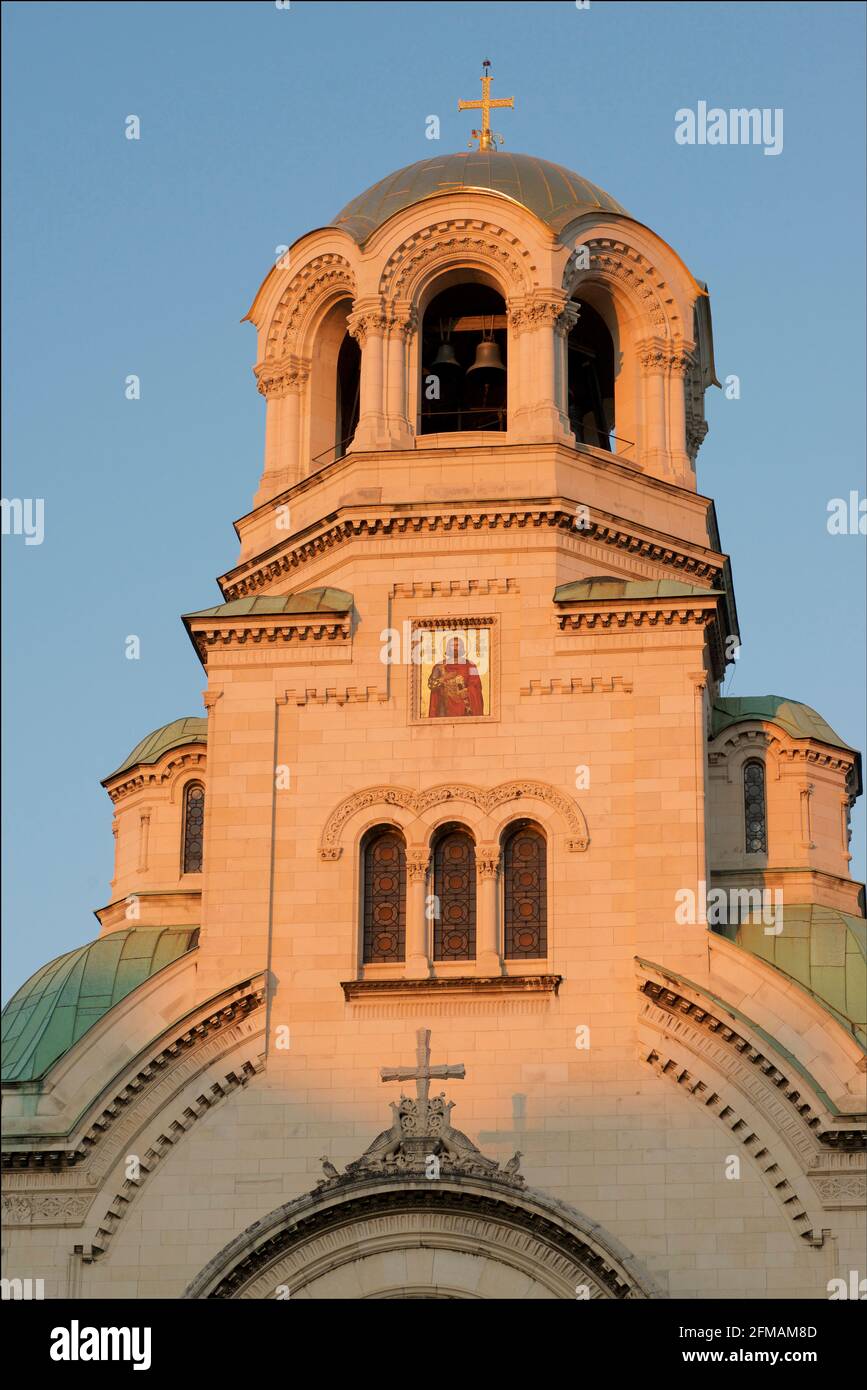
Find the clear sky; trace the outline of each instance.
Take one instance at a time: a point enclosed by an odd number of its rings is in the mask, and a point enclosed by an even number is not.
[[[5,996],[46,960],[98,934],[92,910],[108,902],[112,866],[111,805],[99,783],[145,734],[178,716],[201,713],[204,676],[178,615],[221,601],[215,580],[238,556],[231,522],[249,509],[262,464],[263,404],[254,387],[255,330],[240,323],[279,246],[326,222],[356,193],[398,167],[445,150],[465,150],[472,118],[456,113],[457,98],[476,98],[481,59],[492,59],[495,95],[515,95],[517,109],[497,114],[509,148],[565,164],[599,184],[673,245],[711,292],[718,375],[740,377],[740,400],[709,393],[710,433],[699,458],[699,488],[716,499],[724,549],[731,554],[744,648],[725,693],[786,695],[816,707],[845,741],[864,748],[864,537],[827,534],[827,502],[855,490],[863,497],[864,6],[835,3],[563,3],[291,3],[289,10],[262,3],[15,3],[5,4],[5,497],[44,498],[44,543],[5,536]],[[760,147],[677,144],[674,112],[698,105],[783,109],[783,152],[769,157]],[[855,815],[855,875],[864,878],[863,806]],[[127,401],[123,386],[130,373],[141,377],[141,400]],[[441,117],[441,143],[424,138],[428,115]],[[141,660],[125,659],[125,637],[141,637]],[[127,116],[140,117],[141,140],[125,139]]]

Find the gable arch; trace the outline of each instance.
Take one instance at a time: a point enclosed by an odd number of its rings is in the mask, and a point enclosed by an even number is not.
[[[665,1296],[639,1263],[618,1240],[574,1208],[529,1189],[515,1187],[495,1177],[471,1178],[455,1174],[433,1183],[416,1177],[337,1180],[276,1209],[228,1244],[189,1285],[183,1296],[188,1299],[256,1299],[299,1298],[402,1298],[410,1288],[419,1297],[640,1299]]]

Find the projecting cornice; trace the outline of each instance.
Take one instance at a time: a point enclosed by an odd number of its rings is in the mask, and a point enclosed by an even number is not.
[[[218,581],[227,601],[257,594],[287,576],[295,575],[309,563],[351,542],[387,538],[397,542],[429,536],[474,536],[482,532],[542,530],[572,536],[591,559],[614,557],[642,562],[661,578],[688,577],[692,582],[712,588],[725,586],[726,559],[725,555],[637,525],[595,508],[577,530],[575,503],[563,498],[506,502],[501,500],[472,504],[410,504],[405,507],[381,508],[341,507],[328,517],[223,575]]]

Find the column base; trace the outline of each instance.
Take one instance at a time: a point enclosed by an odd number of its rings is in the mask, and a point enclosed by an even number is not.
[[[495,976],[502,974],[502,964],[499,955],[496,951],[482,951],[477,955],[476,966],[476,973],[483,976]]]

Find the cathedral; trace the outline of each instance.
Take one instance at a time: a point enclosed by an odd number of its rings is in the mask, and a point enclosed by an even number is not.
[[[264,463],[214,606],[181,617],[205,686],[202,709],[145,735],[102,783],[113,810],[114,873],[97,937],[42,967],[3,1011],[4,1278],[36,1282],[53,1299],[831,1299],[863,1277],[865,1190],[865,927],[863,887],[850,877],[849,815],[861,787],[861,757],[814,709],[782,695],[721,696],[740,647],[732,568],[696,470],[715,374],[709,292],[672,247],[598,186],[545,158],[508,152],[491,128],[491,77],[486,66],[471,152],[428,158],[387,175],[292,245],[266,275],[245,318],[256,332],[255,382],[265,404]]]

